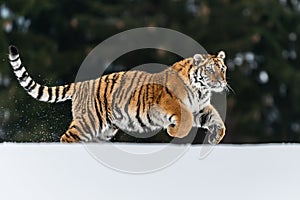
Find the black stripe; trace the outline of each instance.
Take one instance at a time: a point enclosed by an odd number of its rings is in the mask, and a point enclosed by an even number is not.
[[[20,82],[21,81],[26,81],[27,77],[28,77],[28,74],[25,70],[19,78]],[[24,80],[24,79],[25,79],[25,80]]]
[[[172,117],[176,115],[174,114],[172,114],[169,118],[168,120],[171,122]]]
[[[101,97],[101,92],[100,94],[102,82],[102,77],[99,81],[99,89],[97,91],[97,98],[100,98],[98,100],[100,109],[100,113],[103,114],[102,103],[103,98],[102,100]],[[103,128],[102,126],[101,128]]]
[[[153,122],[150,117],[148,113],[147,112],[147,117],[149,124],[153,124]]]
[[[97,135],[97,128],[95,124],[96,124],[96,120],[93,114],[94,114],[94,111],[89,110],[87,116],[91,124],[91,125],[92,132],[95,138]]]
[[[187,91],[187,95],[190,103],[192,104],[192,99],[191,101],[189,93],[194,94],[194,93],[190,88],[189,86],[185,84],[184,80],[177,74],[176,73],[177,79],[178,77],[180,81],[181,79],[182,83]]]
[[[120,108],[116,106],[114,106],[113,109],[113,113],[114,119],[118,119],[119,120],[123,118]],[[117,115],[121,116],[119,117],[115,116]],[[117,113],[119,114],[116,114]]]
[[[91,127],[93,128],[93,134],[94,132],[96,137],[97,129],[96,131],[97,126],[96,128],[95,123],[96,119],[94,118],[93,111],[89,110],[88,109],[88,114],[87,115],[92,125],[95,125]]]
[[[91,139],[85,134],[82,134],[79,136],[86,139],[86,141],[88,141]]]
[[[145,102],[145,106],[144,109],[146,110],[148,106],[148,112],[150,108],[150,104],[153,102],[149,100],[149,92],[150,94],[151,90],[149,90],[149,88],[152,83],[153,75],[150,75],[147,85],[145,92],[145,100],[146,98]],[[153,122],[150,120],[150,117],[148,120],[149,123]],[[147,118],[149,117],[148,115],[147,113]]]
[[[130,128],[134,128],[132,119],[131,118],[128,112],[128,107],[130,103],[130,99],[129,101],[125,101],[125,104],[124,111],[126,114],[128,118],[129,122],[128,123],[128,127]]]
[[[68,85],[64,86],[64,87],[62,95],[62,99],[64,99],[69,89],[70,89],[70,85]]]
[[[47,101],[51,101],[52,99],[52,87],[48,87],[48,94],[49,96]]]
[[[195,95],[192,93],[193,92],[187,91],[187,96],[189,101],[192,106],[193,104],[192,97],[190,97]]]
[[[119,75],[118,73],[115,73],[112,78],[112,81],[111,86],[109,91],[110,91],[111,94],[112,92],[112,91],[116,83],[116,79],[120,76]]]
[[[172,93],[169,91],[168,84],[168,73],[167,71],[166,75],[165,79],[166,78],[165,82],[165,86],[164,87],[166,91],[167,94],[171,97],[173,97]]]
[[[136,117],[141,127],[146,127],[146,126],[143,122],[140,116],[140,105],[141,107],[140,103],[140,99],[139,96],[140,98],[140,93],[142,89],[142,86],[141,86],[137,94],[138,94],[138,99],[137,103],[136,107],[137,105]]]
[[[185,67],[185,66],[179,63],[177,64],[181,66],[182,67],[178,70],[176,70],[178,73],[182,71]]]
[[[88,82],[86,81],[87,82],[82,82],[78,91],[77,94],[79,93],[80,95],[78,99],[83,100],[81,99],[85,99],[89,96],[88,95],[89,90],[88,92],[89,87],[88,86]]]
[[[38,92],[38,94],[37,99],[41,99],[41,98],[43,94],[43,92],[44,86],[40,86]]]
[[[143,86],[142,87],[144,88],[143,92],[144,90],[143,97],[143,103],[142,112],[146,113],[145,112],[145,111],[147,104],[147,97],[148,87],[149,81],[151,77],[152,76],[148,75],[143,82]],[[146,81],[146,86],[145,84]]]
[[[11,58],[10,60],[9,58],[10,62],[15,62],[20,58],[18,54],[18,56],[16,58],[11,60]]]
[[[121,83],[123,82],[120,82],[119,86],[114,93],[113,97],[112,99],[114,100],[114,104],[119,103],[121,103],[123,96],[125,92],[125,89],[121,86],[125,86]],[[117,100],[119,101],[116,101]]]
[[[89,132],[87,128],[86,130],[85,123],[83,123],[83,119],[82,117],[81,121],[78,122],[80,125],[82,132],[83,133],[88,134]]]
[[[137,98],[141,98],[142,97],[141,101],[142,99],[141,107],[141,109],[142,107],[141,112],[144,112],[145,108],[145,101],[146,103],[145,99],[145,95],[146,97],[145,92],[145,88],[144,90],[145,86],[145,82],[147,83],[149,75],[148,77],[147,73],[144,77],[144,78],[141,82],[139,97]]]
[[[151,87],[150,89],[151,84],[155,84],[153,82],[154,77],[152,74],[148,82],[148,84],[146,89],[147,93],[146,94],[146,98],[148,102],[152,102],[152,101],[148,101],[149,97],[150,95],[151,97],[152,99],[153,100],[153,94],[152,97],[151,95],[148,94],[151,93]]]
[[[84,88],[83,90],[85,83],[83,82],[78,82],[74,88],[75,96],[74,94],[74,99],[75,103],[77,101],[82,101],[83,98],[85,98],[83,94],[84,92]]]
[[[122,76],[119,82],[118,87],[114,93],[113,95],[114,103],[118,102],[116,101],[117,99],[119,104],[120,102],[121,101],[125,91],[124,88],[125,79],[124,77],[126,77],[126,73],[124,73],[123,77]]]
[[[127,90],[125,91],[125,95],[129,94],[129,92],[132,88],[133,90],[133,85],[132,85],[135,79],[138,72],[139,71],[134,71],[132,75],[132,79],[129,85],[128,86]],[[125,81],[127,81],[126,78],[125,76]],[[122,97],[119,98],[122,99],[123,95]]]
[[[30,93],[36,86],[37,85],[36,82],[33,81],[33,82],[32,86],[29,87],[27,91]]]
[[[94,95],[93,95],[95,92],[95,84],[96,80],[93,80],[92,83],[89,84],[92,84],[91,95],[90,93],[91,97],[90,95],[91,101],[93,99]],[[92,110],[91,114],[93,112]],[[92,105],[92,102],[91,103]]]
[[[144,113],[148,104],[148,89],[149,83],[147,83],[145,88],[144,97],[144,104],[143,111]]]
[[[90,110],[88,106],[87,110],[88,109],[87,113],[88,111],[88,115],[89,119],[90,120],[93,125],[94,123],[94,128],[93,126],[94,130],[93,131],[96,137],[97,130],[96,129],[97,127],[95,126],[96,122],[96,120],[94,116],[94,110],[96,110],[96,108],[94,107],[92,107],[92,102],[90,102],[91,106],[90,104]],[[94,94],[95,90],[95,80],[94,80],[91,82],[90,80],[89,84],[93,84],[89,86],[93,86],[91,88],[91,95]],[[94,96],[91,96],[89,97],[91,101],[92,101],[92,100]]]
[[[137,80],[136,84],[133,90],[132,89],[133,93],[133,97],[132,95],[133,99],[136,93],[138,93],[139,95],[142,88],[142,86],[140,86],[140,84],[141,82],[142,84],[141,79],[145,77],[145,76],[142,72],[142,75],[141,73]],[[132,84],[130,85],[128,86],[133,88]]]
[[[189,76],[190,72],[193,67],[192,63],[191,65],[190,63],[189,68],[187,72],[188,77]]]
[[[59,87],[55,87],[55,101],[53,102],[57,102],[59,99],[59,91],[61,87],[62,86],[57,86]]]
[[[22,63],[20,66],[12,70],[16,71],[14,72],[21,70],[23,67]],[[25,69],[25,71],[26,71],[26,70]]]
[[[139,114],[138,114],[140,109],[138,108],[141,106],[138,106],[136,117],[139,123],[142,128],[146,127],[146,126],[143,122]]]
[[[122,79],[123,74],[119,73],[118,74],[117,76],[114,80],[114,84],[111,89],[112,96],[112,102],[113,100],[111,107],[113,108],[115,104],[116,106],[117,101],[116,103],[116,95],[119,95],[117,94],[121,91],[120,87],[121,88],[120,86],[121,82],[118,82],[118,84],[117,83],[117,82],[120,78],[121,81]],[[117,85],[119,86],[115,89],[115,91],[112,91],[115,87],[115,85]],[[119,102],[121,99],[118,98]]]
[[[99,122],[99,128],[102,129],[102,120],[101,115],[99,111],[97,105],[96,107],[97,103],[97,101],[98,100],[94,99],[95,107],[96,114],[98,118]]]
[[[156,98],[154,94],[155,94],[155,88],[156,84],[155,81],[155,77],[153,77],[152,89],[151,87],[152,91],[152,102],[151,103],[155,102],[154,101],[154,98]]]
[[[101,80],[99,79],[97,84],[98,86],[96,90],[96,98],[94,99],[96,108],[95,111],[96,109],[96,114],[99,120],[99,124],[101,130],[102,128],[102,121],[101,114],[98,109],[98,107],[99,106],[96,105],[101,104],[100,95],[100,90]],[[101,107],[101,105],[99,105],[100,109]]]
[[[202,99],[207,98],[207,97],[209,94],[208,90],[203,94]]]
[[[209,97],[208,99],[207,97],[203,103],[204,104],[205,104],[209,101]]]
[[[107,76],[104,81],[106,82],[104,83],[106,83],[104,92],[103,96],[104,104],[104,108],[106,117],[106,121],[109,125],[111,122],[108,115],[108,111],[107,98],[108,84],[107,80],[108,82],[108,77],[110,76]]]
[[[161,84],[155,84],[156,88],[156,91],[154,90],[152,90],[156,92],[154,92],[153,93],[153,97],[155,94],[155,103],[159,103],[160,99],[161,100],[163,93],[163,88]]]
[[[207,121],[210,117],[209,113],[203,113],[203,115],[201,117],[201,123],[200,121],[202,127]],[[201,111],[200,110],[200,112],[201,112]],[[202,112],[203,112],[203,111],[202,110]]]
[[[74,128],[75,129],[80,133],[84,133],[84,132],[79,126],[75,125],[72,126],[68,129]],[[82,136],[85,134],[81,134]]]
[[[134,99],[136,93],[139,94],[140,94],[141,88],[143,87],[139,87],[140,80],[143,75],[142,73],[138,78],[138,79],[134,88],[130,86],[132,86],[133,82],[129,85],[129,88],[133,88],[133,92],[134,91],[131,97],[129,97],[129,100],[124,109],[128,117],[129,121],[128,127],[134,128],[134,126],[133,122],[130,117],[128,111],[129,104],[130,104],[132,99]],[[136,115],[135,116],[139,123],[141,127],[145,127],[146,126],[142,121],[140,117],[140,99],[138,94],[138,99],[136,107],[137,107]],[[131,79],[134,80],[134,79],[135,78]],[[136,73],[135,76],[136,78]]]
[[[200,99],[204,99],[205,98],[209,95],[209,91],[208,90],[204,92],[206,93],[203,93],[199,90],[198,89],[198,94]]]
[[[28,84],[23,88],[28,91],[29,88],[31,88],[31,85],[35,82],[31,79]]]
[[[199,90],[197,91],[199,99],[202,99],[202,92]]]
[[[145,113],[145,111],[147,100],[145,99],[147,86],[146,84],[145,86],[143,82],[142,89],[142,94],[140,94],[142,99],[142,108],[141,112]]]
[[[137,91],[137,87],[139,86],[139,82],[141,78],[141,76],[139,76],[135,86],[134,87],[132,86],[134,79],[133,77],[132,80],[128,87],[126,92],[124,93],[128,94],[131,88],[133,92],[133,93],[130,97],[129,95],[129,100],[127,104],[125,105],[124,109],[126,113],[127,113],[129,118],[130,118],[128,112],[128,107],[131,102],[132,99],[134,99],[134,97]],[[135,72],[134,77],[136,74]]]
[[[71,137],[78,141],[79,140],[80,142],[81,139],[77,134],[73,133],[70,131],[68,132]],[[67,134],[66,133],[66,135],[67,135]]]
[[[120,83],[118,88],[116,92],[114,94],[114,98],[113,98],[114,100],[116,96],[120,102],[121,101],[123,96],[125,92],[125,89],[124,91],[123,86],[126,81],[127,72],[125,72],[123,76],[124,77],[121,77]]]
[[[183,66],[179,63],[182,61],[180,61],[175,63],[169,68],[172,70],[176,70],[174,71],[178,72],[182,70],[182,67],[179,69],[178,70],[178,66]]]
[[[86,117],[82,117],[82,124],[83,128],[87,130],[86,134],[87,133],[91,133],[89,134],[93,136],[92,132],[93,134],[92,127],[89,126],[86,120]]]

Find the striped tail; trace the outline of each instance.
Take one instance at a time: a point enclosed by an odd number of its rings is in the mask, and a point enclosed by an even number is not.
[[[9,45],[9,55],[10,65],[11,65],[16,76],[19,81],[20,85],[26,90],[29,95],[38,100],[41,101],[53,103],[58,102],[62,102],[68,100],[72,98],[72,92],[74,87],[74,83],[67,85],[50,87],[41,85],[35,82],[29,75],[21,61],[18,50],[16,47],[11,45],[10,47]]]

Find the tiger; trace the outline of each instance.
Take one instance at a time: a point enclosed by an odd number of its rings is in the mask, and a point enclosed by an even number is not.
[[[111,140],[119,130],[127,132],[146,133],[165,129],[170,136],[176,138],[183,138],[188,135],[192,127],[200,127],[207,130],[210,134],[208,143],[213,144],[218,144],[224,138],[226,129],[224,123],[215,107],[211,103],[211,98],[212,92],[221,92],[227,89],[225,57],[225,51],[219,51],[216,55],[212,54],[196,54],[191,57],[185,58],[171,65],[162,71],[155,73],[151,73],[137,70],[117,72],[101,76],[96,79],[78,82],[57,86],[48,86],[42,85],[33,80],[22,63],[17,47],[9,45],[9,61],[14,73],[20,84],[28,94],[39,101],[53,103],[63,102],[68,100],[72,100],[72,120],[66,132],[60,137],[60,141],[64,143],[107,141]]]

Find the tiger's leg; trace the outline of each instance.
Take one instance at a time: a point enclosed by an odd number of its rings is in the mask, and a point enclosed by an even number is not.
[[[182,138],[188,135],[192,127],[193,123],[193,117],[192,113],[188,110],[186,106],[179,103],[177,99],[171,99],[164,101],[164,103],[158,107],[162,108],[158,110],[164,117],[168,117],[166,118],[168,124],[167,127],[167,132],[170,136],[180,138]]]
[[[195,116],[195,122],[198,127],[206,128],[212,134],[210,135],[209,136],[209,141],[207,141],[211,144],[217,144],[222,140],[225,135],[225,131],[226,129],[224,123],[219,114],[217,110],[211,105],[207,106],[199,113],[199,114]]]
[[[174,112],[172,117],[171,118],[172,123],[168,126],[167,131],[169,135],[175,137],[182,138],[188,135],[192,127],[193,123],[193,116],[191,112],[184,106],[180,106],[180,110],[178,112]]]
[[[72,143],[85,142],[89,140],[88,138],[83,136],[83,135],[80,131],[78,127],[80,127],[75,123],[77,122],[73,120],[70,125],[68,130],[61,136],[60,141],[63,143]]]

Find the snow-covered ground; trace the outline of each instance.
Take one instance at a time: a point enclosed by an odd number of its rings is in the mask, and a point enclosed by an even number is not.
[[[183,156],[171,165],[161,170],[151,173],[137,175],[119,172],[106,167],[89,154],[86,146],[80,145],[45,144],[20,144],[6,143],[0,145],[0,200],[78,200],[137,199],[149,200],[166,199],[211,199],[234,200],[281,200],[285,199],[292,200],[300,199],[300,145],[292,144],[246,145],[217,145],[210,155],[204,159],[199,159],[201,145],[193,146],[188,149]],[[117,144],[121,149],[129,147],[136,152],[144,152],[160,145]],[[109,155],[108,149],[104,144],[98,152]],[[176,146],[174,148],[182,148],[182,146]],[[136,163],[142,165],[146,163]]]

